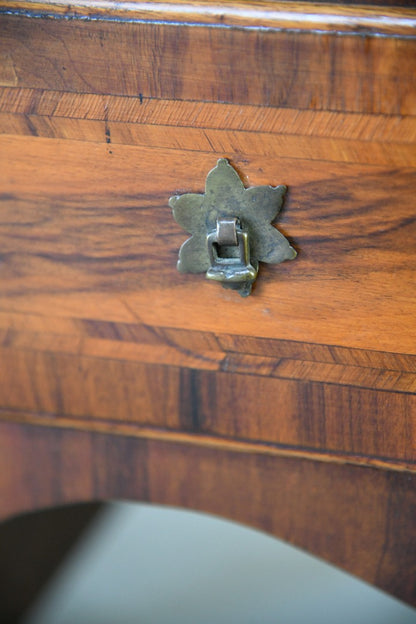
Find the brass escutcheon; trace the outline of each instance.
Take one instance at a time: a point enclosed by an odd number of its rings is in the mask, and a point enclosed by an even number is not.
[[[215,168],[209,172],[206,182],[205,194],[190,193],[171,197],[169,201],[175,221],[193,236],[181,245],[177,267],[179,271],[186,273],[200,273],[205,272],[208,279],[221,282],[224,287],[236,290],[243,296],[249,295],[258,272],[258,261],[269,263],[278,263],[295,258],[297,254],[286,238],[271,224],[280,212],[287,186],[259,186],[246,189],[236,171],[226,159],[219,159]]]

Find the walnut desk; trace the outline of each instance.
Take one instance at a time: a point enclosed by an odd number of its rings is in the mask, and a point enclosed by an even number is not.
[[[77,3],[0,1],[0,129],[1,133],[0,284],[0,511],[3,518],[29,510],[80,501],[127,499],[170,504],[210,512],[257,527],[305,549],[410,602],[415,602],[416,244],[416,10],[395,6],[223,1],[121,2],[86,0]],[[262,266],[253,294],[244,298],[198,276],[176,271],[177,254],[185,235],[173,219],[167,200],[174,194],[203,191],[204,179],[219,157],[227,157],[247,185],[284,184],[289,188],[278,227],[299,253],[294,262]]]

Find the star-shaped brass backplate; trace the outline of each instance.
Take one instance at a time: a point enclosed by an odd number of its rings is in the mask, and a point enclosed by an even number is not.
[[[177,267],[180,272],[199,273],[206,272],[208,278],[221,281],[223,286],[237,290],[244,296],[250,294],[252,284],[257,274],[258,261],[269,263],[278,263],[295,258],[297,254],[288,241],[271,223],[275,220],[282,207],[286,187],[282,185],[276,187],[264,186],[245,188],[237,172],[226,159],[220,159],[207,176],[204,194],[189,193],[171,197],[169,201],[175,219],[179,225],[192,235],[180,248]],[[234,227],[235,243],[224,236],[224,232],[230,232]],[[245,244],[246,256],[241,251]]]

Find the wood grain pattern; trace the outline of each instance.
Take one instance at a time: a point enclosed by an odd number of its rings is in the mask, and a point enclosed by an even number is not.
[[[75,20],[33,19],[3,14],[1,22],[0,56],[3,68],[0,85],[102,94],[187,100],[198,100],[307,109],[398,115],[415,114],[416,39],[404,37],[370,37],[277,30],[226,28],[148,23],[125,23]]]
[[[20,410],[10,410],[1,408],[1,422],[9,422],[41,427],[52,427],[57,429],[86,431],[114,436],[126,436],[143,440],[152,440],[160,442],[177,443],[196,448],[200,447],[214,449],[219,452],[223,450],[231,450],[236,453],[249,454],[259,454],[267,456],[296,459],[303,459],[331,464],[367,467],[383,470],[415,474],[414,462],[369,456],[338,453],[332,451],[311,449],[265,442],[244,440],[216,435],[202,434],[184,430],[175,430],[151,426],[138,425],[133,422],[95,419],[85,419],[38,412],[27,412]]]
[[[0,496],[2,516],[30,509],[77,501],[124,499],[177,505],[220,515],[261,529],[308,550],[413,604],[416,574],[414,545],[410,549],[408,538],[415,531],[415,475],[396,472],[255,454],[235,453],[231,450],[185,446],[181,444],[50,428],[0,422]]]
[[[213,0],[155,0],[151,2],[102,0],[84,0],[69,4],[64,0],[3,0],[1,6],[2,10],[13,14],[88,19],[104,19],[136,21],[142,20],[194,24],[201,24],[221,26],[258,27],[266,28],[343,32],[353,32],[361,35],[372,33],[414,35],[416,23],[416,11],[403,6],[413,7],[410,1],[395,2],[367,0],[355,6],[337,6],[337,3],[297,2],[262,0],[248,3],[243,0],[224,0],[220,2]],[[377,8],[361,6],[370,4],[385,5],[382,12]],[[387,6],[397,4],[402,8]]]
[[[407,366],[413,371],[415,366],[414,357],[397,357],[393,354],[368,352],[356,350],[341,350],[341,360],[362,361],[364,365],[336,364],[330,348],[326,351],[319,345],[314,345],[271,340],[264,344],[277,354],[273,357],[254,355],[238,352],[239,337],[204,333],[202,342],[196,332],[183,332],[168,328],[142,326],[133,324],[108,323],[85,320],[85,328],[81,324],[70,334],[60,334],[59,319],[48,318],[46,323],[54,325],[54,331],[46,330],[42,332],[30,331],[27,327],[33,319],[28,315],[6,315],[13,327],[23,319],[26,327],[19,331],[11,327],[0,330],[0,344],[7,349],[78,355],[139,362],[151,364],[160,363],[204,370],[221,370],[231,373],[283,378],[306,379],[359,387],[410,393],[415,391],[415,372],[405,372]],[[381,361],[376,368],[377,355]],[[206,345],[212,341],[212,348]],[[373,358],[375,366],[370,366]],[[316,358],[324,358],[323,362]],[[231,346],[223,347],[227,343]]]
[[[414,437],[415,409],[415,358],[384,354],[277,341],[262,341],[269,355],[247,355],[256,349],[233,335],[199,333],[134,324],[112,323],[80,319],[70,324],[65,320],[9,313],[0,317],[2,345],[1,394],[3,408],[24,411],[41,412],[87,420],[92,428],[95,420],[120,421],[223,436],[353,455],[358,454],[411,462],[415,460]],[[158,394],[158,387],[164,388],[163,395]]]
[[[268,158],[273,157],[297,158],[318,161],[326,161],[399,167],[415,167],[416,161],[414,117],[363,115],[305,111],[301,112],[287,109],[248,107],[232,105],[222,106],[217,104],[100,96],[90,94],[74,95],[50,91],[9,88],[0,89],[0,133],[87,141],[142,146],[220,153],[260,154]]]
[[[186,319],[188,329],[327,344],[414,355],[416,350],[415,291],[416,222],[414,212],[416,169],[390,170],[373,166],[318,163],[300,159],[266,158],[242,153],[226,154],[250,176],[249,184],[286,183],[290,190],[279,226],[301,252],[296,262],[264,267],[254,295],[246,301],[207,282],[202,276],[180,275],[176,269],[177,252],[186,235],[173,221],[166,199],[177,192],[202,191],[206,175],[220,154],[149,147],[126,146],[41,138],[3,137],[3,161],[0,173],[3,192],[1,241],[3,294],[0,309],[43,314],[53,308],[54,315],[182,328]]]
[[[30,348],[57,351],[65,353],[79,353],[82,348],[87,355],[89,342],[97,348],[100,343],[101,354],[105,355],[105,345],[110,344],[113,349],[131,349],[131,358],[135,359],[134,344],[140,345],[137,359],[151,358],[151,350],[145,351],[147,345],[165,354],[165,361],[170,364],[175,352],[179,354],[184,365],[195,362],[194,358],[203,353],[207,356],[199,359],[198,366],[205,369],[215,369],[217,359],[221,359],[226,351],[230,357],[237,354],[243,356],[248,371],[256,373],[256,362],[265,364],[270,360],[285,359],[346,366],[357,368],[365,375],[366,369],[387,370],[413,374],[416,370],[416,356],[380,351],[342,347],[325,344],[305,343],[273,338],[263,338],[215,332],[145,325],[138,322],[118,322],[87,318],[71,318],[67,316],[55,316],[52,312],[47,315],[0,311],[1,338],[3,346],[13,345],[19,348]],[[395,389],[395,384],[393,380],[386,388]],[[250,361],[252,355],[257,356]]]
[[[372,148],[371,142],[386,144],[386,151],[393,145],[413,144],[416,140],[415,120],[413,116],[362,114],[241,105],[211,102],[155,99],[144,97],[130,97],[84,93],[70,93],[46,89],[29,89],[14,87],[0,87],[0,110],[2,114],[22,115],[39,128],[62,118],[62,127],[70,128],[70,121],[82,120],[112,122],[139,125],[169,127],[165,132],[172,132],[171,127],[258,133],[276,136],[289,135],[363,141],[367,143],[367,150]],[[14,134],[7,125],[1,125],[2,133]],[[107,139],[100,133],[95,140],[102,142]],[[338,160],[344,155],[338,149]],[[10,115],[10,124],[14,117]]]
[[[112,358],[100,358],[100,350],[96,350],[94,357],[74,356],[13,349],[1,349],[1,380],[0,389],[2,405],[6,410],[37,412],[73,417],[86,421],[93,430],[95,421],[123,422],[220,436],[232,439],[254,441],[354,456],[359,455],[414,463],[416,458],[414,443],[414,425],[416,418],[416,401],[413,393],[385,392],[325,380],[319,381],[283,377],[249,376],[235,373],[232,366],[228,372],[213,372],[182,368],[177,365],[148,364],[117,359],[117,350],[113,347]],[[158,388],[164,389],[159,397]]]
[[[66,502],[123,497],[192,507],[237,519],[290,540],[409,601],[414,600],[414,475],[416,471],[416,223],[414,200],[416,193],[416,70],[414,10],[390,8],[360,7],[264,2],[242,4],[230,0],[220,12],[213,2],[167,3],[160,24],[155,21],[161,3],[85,3],[68,7],[59,1],[15,3],[1,2],[0,94],[0,515]],[[186,235],[174,222],[166,200],[173,194],[203,191],[205,176],[220,156],[230,159],[247,185],[284,183],[290,188],[278,226],[300,253],[295,262],[263,267],[253,295],[244,300],[197,275],[181,275],[176,270],[177,252]]]

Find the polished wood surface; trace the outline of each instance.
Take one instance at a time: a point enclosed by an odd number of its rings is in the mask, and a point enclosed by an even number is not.
[[[63,5],[59,2],[1,2],[0,77],[0,511],[1,517],[42,506],[115,497],[182,505],[223,515],[264,529],[323,557],[410,602],[415,601],[414,500],[416,397],[416,120],[416,44],[413,9],[325,5],[274,3],[227,4],[222,28],[214,3],[166,3],[172,9],[156,24],[157,3]],[[289,190],[278,226],[299,252],[296,261],[275,266],[263,265],[253,295],[245,299],[198,276],[176,272],[177,251],[187,235],[173,220],[167,201],[172,194],[203,191],[206,174],[221,156],[229,158],[247,185],[286,184]],[[274,23],[263,29],[261,11]],[[293,31],[294,18],[303,26]]]
[[[352,34],[338,35],[336,31],[326,33],[257,27],[248,19],[247,28],[189,25],[139,20],[135,23],[104,20],[64,19],[44,19],[4,14],[1,20],[2,34],[0,48],[4,77],[0,77],[0,85],[74,92],[186,100],[225,102],[237,104],[394,115],[415,115],[414,36],[364,36],[360,25]],[[415,28],[414,19],[410,19],[412,33]]]
[[[267,0],[246,1],[242,0],[161,0],[85,0],[68,4],[67,0],[2,0],[0,8],[12,14],[39,16],[53,16],[88,19],[107,18],[116,21],[128,20],[133,21],[146,20],[208,25],[279,28],[318,31],[374,33],[393,34],[414,34],[416,14],[412,0],[364,0],[359,3],[347,2],[324,3],[313,0],[298,2]]]
[[[250,173],[250,184],[287,183],[290,192],[279,225],[300,252],[297,261],[276,266],[263,265],[255,296],[245,300],[206,282],[201,276],[181,275],[176,270],[176,254],[186,235],[173,220],[166,200],[176,192],[203,191],[205,177],[221,152],[199,150],[196,142],[190,150],[144,146],[126,146],[104,143],[104,136],[101,143],[7,136],[3,140],[3,163],[1,169],[3,196],[2,286],[3,296],[0,306],[22,312],[49,310],[47,315],[76,317],[182,328],[186,317],[186,329],[328,344],[411,355],[416,355],[415,288],[416,223],[414,212],[416,177],[414,168],[393,169],[344,163],[315,162],[300,158],[270,157],[247,153],[229,154],[238,167]],[[181,128],[164,128],[167,135],[170,131],[180,139]]]
[[[0,473],[1,494],[7,503],[2,509],[9,513],[70,502],[113,499],[140,500],[183,507],[221,515],[271,533],[310,551],[407,601],[414,601],[415,547],[409,543],[409,531],[414,524],[416,500],[415,475],[369,468],[265,455],[261,453],[244,453],[222,448],[203,448],[188,444],[138,439],[132,436],[106,435],[94,432],[31,426],[2,422],[0,426],[0,456],[9,460],[8,480]]]

